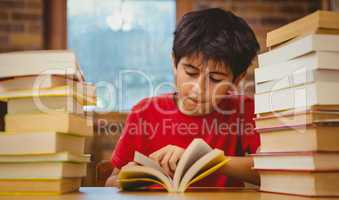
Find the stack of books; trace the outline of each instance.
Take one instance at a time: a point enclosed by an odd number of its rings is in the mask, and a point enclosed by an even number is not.
[[[96,104],[95,90],[94,86],[85,82],[72,51],[59,51],[35,51],[4,53],[0,55],[0,100],[7,102],[7,113],[4,118],[5,126],[5,131],[0,134],[0,194],[60,194],[75,191],[79,189],[82,177],[86,176],[86,165],[90,160],[90,156],[85,154],[85,138],[93,135],[93,122],[91,117],[84,114],[83,106]]]
[[[259,66],[255,72],[256,91],[255,98],[256,128],[260,134],[261,142],[260,152],[254,155],[254,168],[259,171],[261,178],[261,190],[271,192],[309,196],[339,196],[339,95],[337,91],[339,87],[339,13],[326,11],[318,11],[301,19],[277,29],[267,34],[267,44],[269,51],[258,56]]]

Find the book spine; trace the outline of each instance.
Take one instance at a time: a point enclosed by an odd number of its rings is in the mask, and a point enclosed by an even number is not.
[[[325,198],[325,197],[330,198],[334,198],[339,196],[333,195],[328,195],[330,196],[322,195],[312,195],[300,194],[285,192],[280,192],[270,191],[265,189],[261,189],[261,187],[259,191],[262,192],[275,194],[290,195],[290,196],[303,197],[309,198],[310,197]]]
[[[6,115],[7,111],[7,103],[3,102],[0,101],[0,131],[4,131],[5,129],[4,116]]]
[[[313,174],[316,173],[338,173],[339,171],[339,170],[335,169],[323,169],[319,170],[315,169],[314,170],[304,169],[267,169],[257,168],[253,167],[252,169],[265,172],[265,171],[268,172],[297,172],[295,173],[300,172]]]
[[[292,156],[314,156],[318,154],[327,154],[325,155],[331,154],[335,154],[333,155],[339,154],[339,151],[333,151],[329,152],[325,151],[301,151],[297,152],[261,152],[253,154],[250,154],[250,156],[257,157],[269,157],[273,156],[278,157],[283,156],[281,157]]]

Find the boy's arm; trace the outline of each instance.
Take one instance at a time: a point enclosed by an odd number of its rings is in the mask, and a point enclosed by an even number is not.
[[[243,153],[255,154],[256,152],[260,152],[260,137],[255,128],[255,123],[254,118],[256,117],[254,113],[254,102],[252,98],[245,98],[243,102],[244,104],[239,107],[245,106],[244,110],[245,112],[243,116],[244,118],[244,127],[243,132],[240,136],[241,151],[240,155]],[[252,169],[254,165],[253,158],[247,156],[230,156],[230,161],[220,170],[222,174],[237,179],[257,185],[260,185],[260,177],[257,171]]]
[[[135,128],[138,124],[138,119],[140,118],[139,113],[135,111],[137,106],[134,106],[127,118],[125,123],[124,128],[112,154],[113,171],[109,178],[106,181],[105,186],[114,187],[118,187],[119,185],[117,181],[118,180],[118,176],[120,169],[126,165],[133,163],[134,152],[138,149],[135,148],[140,145],[143,136],[141,130]]]
[[[231,159],[230,160],[224,167],[219,170],[219,172],[227,176],[231,177],[251,183],[256,185],[260,185],[260,178],[259,173],[255,170],[251,169],[253,168],[253,158],[251,157],[227,157]]]

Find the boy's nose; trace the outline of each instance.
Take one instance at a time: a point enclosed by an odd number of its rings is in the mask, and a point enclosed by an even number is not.
[[[206,82],[206,77],[202,75],[201,74],[197,80],[194,85],[193,90],[194,98],[198,98],[196,99],[200,101],[205,101],[206,89],[207,89]]]

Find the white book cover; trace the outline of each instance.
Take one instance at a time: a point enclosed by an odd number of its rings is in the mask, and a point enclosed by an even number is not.
[[[317,70],[309,70],[305,71],[301,70],[285,76],[281,78],[274,80],[257,83],[255,84],[255,88],[256,94],[264,93],[269,92],[275,91],[287,88],[294,87],[304,84],[306,84],[314,82],[324,82],[322,81],[331,82],[338,82],[339,84],[339,70],[319,70],[315,69]]]
[[[332,51],[339,52],[339,35],[310,34],[312,35],[307,36],[296,41],[286,45],[267,52],[259,55],[258,58],[258,62],[260,67],[276,64],[282,63],[287,61],[304,55],[314,51]]]
[[[255,113],[257,114],[270,112],[279,111],[290,109],[303,108],[312,106],[317,105],[339,105],[339,93],[335,91],[337,91],[339,87],[339,82],[316,82],[307,84],[296,87],[289,88],[260,94],[255,94]]]
[[[339,70],[339,52],[319,51],[313,52],[308,54],[282,63],[270,65],[266,65],[255,69],[255,83],[260,83],[268,81],[275,80],[279,79],[288,75],[302,71],[317,69]]]
[[[77,79],[83,81],[83,76],[81,72],[77,63],[75,55],[72,51],[66,50],[40,50],[38,51],[24,51],[4,53],[0,53],[0,78],[15,77],[19,76],[38,75],[44,74],[61,75],[69,76]]]

